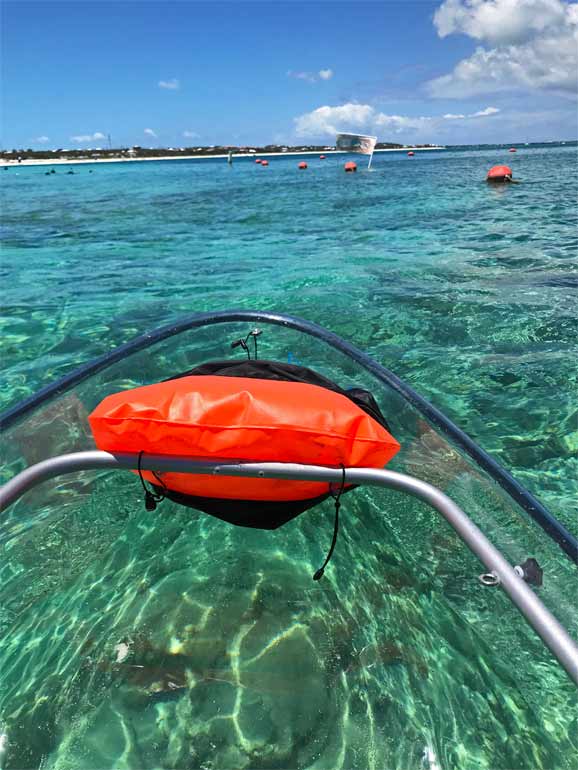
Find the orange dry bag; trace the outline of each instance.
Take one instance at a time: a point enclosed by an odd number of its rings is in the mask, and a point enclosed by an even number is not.
[[[107,396],[88,418],[98,447],[105,451],[175,455],[202,459],[297,463],[312,465],[382,468],[397,452],[400,444],[391,436],[373,396],[360,389],[346,391],[317,373],[303,367],[269,361],[209,362],[175,379]],[[275,528],[329,496],[327,483],[268,479],[230,478],[174,473],[153,474],[144,471],[142,476],[158,488],[160,478],[167,497],[237,524],[262,528]]]

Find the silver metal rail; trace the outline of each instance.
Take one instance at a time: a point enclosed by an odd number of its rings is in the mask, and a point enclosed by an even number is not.
[[[460,508],[440,490],[429,484],[413,477],[387,470],[356,468],[348,468],[346,472],[346,483],[384,487],[407,493],[421,500],[437,510],[455,530],[468,547],[497,578],[510,599],[547,646],[574,682],[578,685],[578,646],[568,633],[496,548]],[[342,469],[293,464],[198,461],[182,457],[143,454],[141,466],[143,470],[243,477],[317,481],[340,485],[342,481]],[[46,460],[26,469],[0,488],[0,513],[30,489],[46,480],[60,475],[83,470],[114,469],[137,470],[138,454],[114,454],[96,450],[64,455]]]

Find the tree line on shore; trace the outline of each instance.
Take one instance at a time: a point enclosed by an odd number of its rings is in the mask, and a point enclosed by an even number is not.
[[[75,160],[91,160],[121,158],[140,158],[223,155],[231,152],[235,154],[257,154],[295,152],[328,152],[334,150],[334,147],[315,145],[288,146],[284,145],[246,146],[228,146],[216,145],[214,146],[167,148],[147,148],[139,146],[134,146],[130,148],[59,149],[51,150],[46,149],[36,150],[31,148],[4,150],[0,151],[0,159],[10,161],[37,159],[42,160],[66,159]],[[381,143],[376,144],[376,149],[403,149],[404,145],[393,143]],[[433,145],[416,145],[420,147],[428,147]]]

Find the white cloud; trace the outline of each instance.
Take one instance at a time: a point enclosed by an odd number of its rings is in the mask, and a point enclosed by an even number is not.
[[[304,80],[312,83],[316,82],[316,78],[314,74],[309,72],[301,71],[296,71],[290,70],[287,72],[287,76],[296,79]]]
[[[492,45],[517,44],[522,43],[550,28],[557,28],[565,24],[568,7],[562,0],[445,0],[434,14],[434,23],[441,38],[456,33],[463,33],[473,38],[486,41]]]
[[[351,103],[335,107],[323,106],[311,112],[295,118],[297,136],[314,136],[338,133],[346,128],[359,129],[366,128],[371,122],[375,114],[374,108],[369,105]]]
[[[177,78],[173,78],[169,80],[159,80],[158,86],[163,89],[172,90],[180,90],[180,82]]]
[[[374,116],[373,124],[376,128],[385,129],[390,133],[399,134],[403,132],[412,131],[422,129],[431,124],[434,118],[425,116],[421,117],[417,117],[393,115],[388,115],[383,113],[379,113]]]
[[[531,90],[538,89],[575,93],[578,87],[578,4],[554,0],[445,0],[434,15],[434,23],[441,38],[456,33],[462,33],[493,46],[489,48],[478,47],[472,56],[459,62],[451,73],[439,77],[426,84],[430,96],[442,98],[468,98],[476,95],[518,89]]]
[[[468,116],[469,117],[482,117],[491,115],[496,114],[500,112],[499,108],[492,107],[488,107],[483,110],[478,111]]]
[[[145,128],[144,130],[144,134],[150,136],[154,138],[157,138],[157,135],[153,129],[149,128]]]
[[[449,113],[442,116],[442,119],[447,120],[462,120],[472,118],[484,117],[496,114],[500,112],[499,108],[489,106],[486,108],[473,113],[467,114],[453,114]]]
[[[188,138],[198,138],[199,134],[193,131],[186,130],[184,131],[183,132],[183,137]]]
[[[78,135],[70,137],[73,142],[80,143],[87,143],[92,141],[105,139],[105,135],[100,132],[96,132],[92,134],[82,135]]]
[[[287,76],[292,78],[306,81],[312,83],[316,83],[319,79],[327,81],[333,77],[334,73],[332,69],[328,68],[319,70],[317,73],[305,71],[296,71],[290,70],[287,72]]]
[[[34,143],[43,144],[44,144],[50,141],[48,136],[41,135],[43,136],[36,137],[33,141]]]
[[[295,118],[296,133],[300,137],[315,137],[333,135],[341,131],[375,131],[379,129],[398,134],[407,131],[418,131],[438,127],[445,121],[467,120],[486,117],[497,114],[500,110],[494,107],[489,107],[470,114],[448,114],[441,116],[410,116],[390,115],[376,111],[372,105],[350,103],[335,107],[324,106]]]

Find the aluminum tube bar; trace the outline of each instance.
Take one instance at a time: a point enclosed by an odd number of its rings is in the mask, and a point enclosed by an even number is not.
[[[346,468],[346,482],[354,484],[386,487],[407,493],[425,502],[442,514],[470,549],[490,571],[494,572],[511,600],[544,642],[574,682],[578,685],[578,645],[501,554],[460,508],[443,492],[429,484],[413,477],[383,469]],[[341,484],[343,470],[318,466],[276,463],[257,463],[200,461],[176,456],[143,455],[141,466],[143,470],[166,471],[227,476],[318,481]],[[0,512],[23,494],[43,481],[56,476],[81,470],[102,469],[115,469],[136,470],[138,461],[138,454],[114,454],[96,450],[59,456],[31,466],[6,483],[0,490]]]

